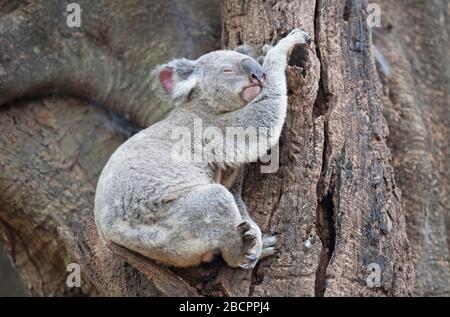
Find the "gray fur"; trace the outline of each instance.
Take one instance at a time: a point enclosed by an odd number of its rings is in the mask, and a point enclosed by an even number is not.
[[[309,36],[300,30],[294,30],[267,53],[262,68],[266,76],[266,80],[257,96],[248,102],[243,99],[242,89],[250,83],[250,75],[240,66],[242,61],[251,57],[232,51],[217,51],[209,53],[194,61],[180,59],[158,67],[154,72],[156,87],[164,97],[172,100],[177,106],[166,119],[138,133],[117,149],[106,165],[99,179],[95,200],[95,220],[102,237],[145,256],[167,264],[181,267],[197,265],[204,259],[210,259],[212,254],[220,252],[227,264],[233,267],[253,268],[261,257],[274,254],[275,236],[262,237],[260,228],[250,217],[241,198],[242,172],[233,172],[237,169],[242,170],[243,161],[238,163],[218,157],[218,153],[212,153],[201,161],[184,160],[175,162],[170,155],[176,141],[172,137],[172,133],[181,126],[192,131],[195,120],[202,119],[203,128],[213,127],[225,133],[226,127],[273,127],[266,151],[277,142],[285,119],[287,103],[286,82],[285,73],[288,55],[294,45],[307,43]],[[160,80],[161,74],[170,75],[169,85],[165,89]],[[258,159],[258,153],[250,153],[248,161]],[[238,151],[246,146],[245,141],[237,144]],[[262,66],[254,65],[245,69],[257,69]],[[227,143],[222,151],[231,151]]]
[[[246,43],[244,44],[239,46],[234,49],[235,51],[240,53],[251,57],[254,59],[256,59],[257,58],[256,51],[255,47],[253,45]]]

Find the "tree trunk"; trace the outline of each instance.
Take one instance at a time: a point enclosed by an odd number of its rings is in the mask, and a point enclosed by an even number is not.
[[[274,43],[294,27],[301,27],[314,38],[311,48],[294,50],[287,73],[289,94],[288,116],[280,141],[280,169],[274,174],[261,174],[259,163],[249,166],[244,189],[244,199],[251,214],[264,232],[278,232],[280,255],[262,261],[251,271],[229,268],[220,260],[194,268],[168,268],[117,246],[105,247],[99,239],[93,219],[93,200],[98,176],[112,152],[133,133],[161,118],[171,107],[156,100],[149,88],[148,74],[153,66],[175,56],[196,57],[219,46],[219,4],[211,0],[172,1],[78,1],[83,11],[81,29],[66,28],[62,1],[35,1],[30,3],[0,0],[0,196],[0,238],[33,295],[188,296],[371,296],[450,295],[448,228],[450,224],[448,196],[449,178],[445,159],[448,155],[448,71],[448,54],[440,47],[448,47],[448,13],[445,0],[430,5],[420,0],[380,1],[383,27],[374,34],[377,49],[378,73],[372,43],[372,32],[366,23],[366,1],[294,0],[222,0],[220,7],[222,26],[222,48],[232,48],[245,42],[257,44]],[[66,283],[68,263],[79,263],[82,275],[81,288],[69,288]],[[373,287],[369,278],[380,271],[380,284]]]

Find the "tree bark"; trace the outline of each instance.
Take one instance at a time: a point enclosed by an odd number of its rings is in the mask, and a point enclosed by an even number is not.
[[[301,27],[315,39],[310,48],[293,51],[287,72],[289,95],[288,117],[280,140],[280,169],[274,174],[261,174],[259,163],[249,166],[244,189],[244,199],[252,216],[265,232],[278,232],[280,253],[278,257],[265,259],[252,271],[228,268],[222,260],[188,269],[168,268],[114,245],[105,246],[100,242],[93,219],[93,201],[97,178],[112,152],[133,133],[159,119],[171,108],[156,100],[150,90],[148,74],[152,66],[176,56],[196,57],[218,47],[219,7],[216,1],[113,1],[79,2],[83,10],[82,27],[76,31],[67,29],[63,15],[65,9],[60,1],[37,1],[30,3],[0,0],[0,186],[0,238],[33,295],[186,296],[376,296],[449,295],[448,205],[449,181],[445,160],[448,153],[448,72],[439,71],[448,54],[439,48],[448,44],[448,14],[444,0],[431,7],[421,0],[380,1],[384,27],[374,35],[377,47],[390,63],[390,75],[377,71],[370,28],[366,25],[366,1],[288,0],[269,1],[221,0],[222,48],[232,48],[245,42],[256,44],[274,43],[294,27]],[[81,264],[82,288],[68,288],[66,266],[70,263]],[[367,282],[373,263],[381,269],[381,285],[372,288]],[[425,29],[415,27],[419,19]]]

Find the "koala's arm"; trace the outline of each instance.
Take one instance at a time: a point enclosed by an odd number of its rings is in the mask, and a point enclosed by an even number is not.
[[[235,199],[237,205],[240,213],[243,219],[248,220],[246,221],[251,220],[251,219],[249,215],[245,204],[242,199],[242,190],[245,172],[244,167],[240,167],[237,173],[237,175],[230,189],[229,189]]]
[[[284,103],[287,103],[287,98],[286,77],[285,72],[288,65],[288,55],[295,45],[306,44],[310,42],[310,38],[308,34],[298,29],[294,29],[288,36],[280,40],[278,44],[273,47],[265,46],[266,49],[263,48],[263,52],[268,49],[263,62],[263,68],[266,74],[267,78],[266,86],[263,89],[261,95],[245,108],[253,107],[256,108],[266,101],[271,102],[275,102],[282,99]]]
[[[259,128],[267,128],[270,142],[269,147],[273,146],[278,140],[285,119],[287,104],[287,89],[285,72],[288,64],[288,54],[295,45],[305,44],[309,43],[310,39],[309,35],[301,30],[295,29],[286,37],[280,40],[279,43],[268,51],[263,63],[263,68],[266,75],[266,82],[259,95],[246,106],[238,110],[222,115],[222,119],[225,126],[234,126],[246,128],[252,127]]]
[[[259,232],[260,231],[259,227],[250,216],[250,215],[242,198],[242,190],[245,173],[245,168],[241,167],[235,180],[231,188],[229,189],[233,196],[237,205],[243,220],[251,224],[253,228],[258,228]],[[259,258],[265,258],[265,257],[277,254],[278,251],[275,246],[277,239],[275,235],[268,234],[263,236],[263,250]]]

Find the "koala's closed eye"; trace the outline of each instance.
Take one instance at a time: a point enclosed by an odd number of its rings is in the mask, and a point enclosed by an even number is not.
[[[231,68],[224,68],[223,67],[222,72],[227,75],[231,75],[235,73],[233,69]]]

